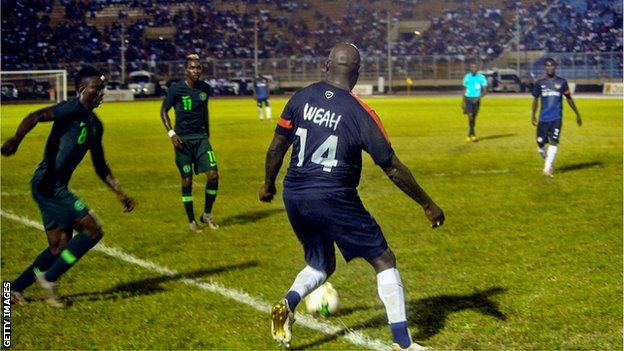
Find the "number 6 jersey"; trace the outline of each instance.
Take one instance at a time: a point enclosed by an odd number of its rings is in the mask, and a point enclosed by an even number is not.
[[[284,182],[284,194],[304,196],[347,189],[354,189],[358,186],[362,167],[361,150],[368,152],[376,164],[383,168],[388,166],[394,153],[384,128],[377,114],[353,93],[324,82],[318,82],[300,90],[289,100],[278,122],[276,133],[284,136],[292,142],[293,148],[290,164]]]

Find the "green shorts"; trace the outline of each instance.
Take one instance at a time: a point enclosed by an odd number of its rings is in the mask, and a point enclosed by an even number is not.
[[[174,148],[175,154],[175,161],[180,173],[182,177],[187,178],[192,177],[193,169],[195,174],[203,173],[209,171],[217,171],[217,166],[216,157],[207,137],[190,137],[180,136],[183,142],[183,146],[181,150]]]
[[[31,187],[32,194],[39,207],[43,221],[44,227],[46,231],[58,227],[64,231],[71,230],[76,223],[87,215],[90,210],[82,200],[76,196],[65,187],[55,189],[51,195],[47,196],[41,195],[38,191],[39,182],[37,178],[32,180]]]

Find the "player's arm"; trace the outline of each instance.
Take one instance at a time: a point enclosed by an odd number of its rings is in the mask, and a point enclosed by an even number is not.
[[[262,202],[270,202],[273,198],[276,192],[275,182],[280,169],[283,163],[284,157],[292,142],[287,137],[277,133],[275,133],[274,137],[268,149],[265,164],[265,181],[260,190],[259,197]]]
[[[534,97],[532,104],[532,108],[531,122],[533,126],[537,126],[537,113],[539,101],[539,99],[538,97]]]
[[[174,94],[174,86],[172,85],[169,89],[166,97],[163,101],[161,108],[160,116],[164,126],[165,126],[168,135],[171,139],[171,141],[175,148],[182,149],[183,142],[179,136],[175,132],[172,126],[171,120],[168,114],[168,112],[173,105]]]
[[[388,164],[384,167],[382,167],[384,171],[396,186],[420,205],[423,209],[427,217],[431,222],[432,229],[444,224],[445,217],[443,212],[438,206],[420,186],[417,182],[408,168],[393,154]]]
[[[445,219],[443,212],[418,184],[407,167],[403,165],[394,153],[382,124],[375,112],[371,110],[366,112],[370,115],[363,118],[360,127],[360,136],[363,147],[371,156],[374,162],[381,167],[394,184],[422,207],[431,223],[433,229],[443,224]]]
[[[580,126],[582,125],[582,121],[581,116],[572,97],[573,96],[566,96],[566,100],[569,105],[575,113],[576,115],[576,121],[578,126]]]
[[[99,132],[90,150],[93,163],[96,173],[100,179],[106,183],[111,190],[113,190],[124,207],[124,212],[130,212],[134,209],[136,202],[134,199],[126,195],[116,178],[113,175],[105,159],[102,143],[102,131],[103,133],[101,122],[98,128]]]
[[[582,126],[582,120],[580,114],[572,97],[571,94],[567,81],[565,81],[562,88],[563,92],[563,94],[566,98],[566,100],[568,104],[576,114],[576,121],[578,126]]]
[[[22,120],[14,136],[9,139],[2,145],[1,152],[3,156],[9,156],[15,153],[23,139],[39,122],[50,121],[54,119],[53,106],[38,110],[29,114],[29,115]]]
[[[534,97],[531,110],[532,112],[531,118],[531,122],[533,126],[537,126],[538,123],[537,118],[537,113],[539,101],[538,102],[540,95],[541,97],[541,86],[539,81],[535,81],[533,87],[532,96]]]
[[[208,138],[210,138],[209,124],[209,118],[208,101],[208,97],[206,100],[204,112],[204,125],[206,132]]]

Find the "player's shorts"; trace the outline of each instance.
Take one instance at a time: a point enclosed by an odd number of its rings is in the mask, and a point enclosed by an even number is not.
[[[55,189],[52,194],[48,196],[44,196],[39,193],[38,188],[40,183],[39,179],[34,178],[31,183],[31,191],[34,199],[38,205],[40,210],[45,230],[49,230],[58,227],[64,231],[71,230],[76,222],[82,219],[89,213],[89,209],[84,202],[65,187]]]
[[[195,137],[187,138],[180,136],[183,142],[181,151],[174,147],[176,164],[182,177],[187,178],[192,177],[193,172],[197,174],[209,171],[217,171],[217,163],[215,154],[207,137],[203,137],[199,138]]]
[[[538,145],[542,146],[548,142],[552,145],[557,145],[559,141],[561,131],[562,123],[562,119],[558,119],[551,121],[543,122],[539,121],[537,128],[537,138],[536,140]]]
[[[258,107],[262,107],[263,103],[264,103],[265,106],[269,106],[269,102],[268,98],[260,98],[258,99],[257,100],[256,98]]]
[[[384,252],[388,247],[387,243],[379,226],[363,205],[356,190],[335,191],[330,194],[319,194],[314,197],[307,196],[301,197],[285,193],[283,197],[288,217],[294,231],[303,247],[307,264],[316,269],[325,270],[333,265],[335,261],[335,252],[334,243],[336,243],[346,261],[359,257],[369,260],[376,258]]]
[[[466,97],[465,100],[464,114],[476,116],[478,114],[480,103],[480,98],[472,98]]]

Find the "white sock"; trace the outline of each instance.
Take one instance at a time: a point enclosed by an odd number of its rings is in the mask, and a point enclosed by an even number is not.
[[[544,168],[544,171],[548,171],[551,169],[557,153],[557,146],[551,145],[549,145],[547,152]]]
[[[539,147],[538,145],[537,150],[538,152],[542,158],[543,159],[547,158],[546,157],[546,151],[543,147]]]
[[[268,105],[266,108],[266,111],[267,119],[271,119],[271,109]]]
[[[302,298],[314,290],[325,282],[327,275],[324,271],[318,270],[306,265],[306,267],[300,271],[292,285],[289,290],[297,292],[300,296]]]
[[[262,107],[258,107],[258,116],[261,121],[263,118],[263,112]]]
[[[390,268],[377,274],[377,283],[379,296],[385,307],[389,324],[407,321],[403,288],[398,269]]]

